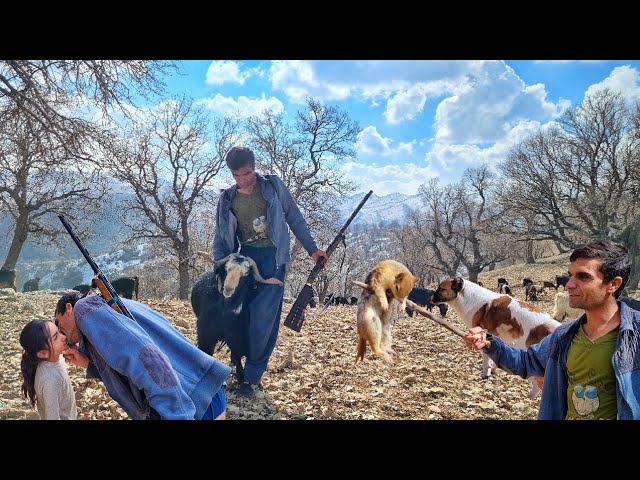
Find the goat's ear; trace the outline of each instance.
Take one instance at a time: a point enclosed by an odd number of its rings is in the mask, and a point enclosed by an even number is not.
[[[218,272],[216,275],[216,280],[218,292],[221,294],[223,293],[223,288],[224,286],[222,277]]]
[[[461,291],[463,287],[464,281],[462,277],[455,277],[452,283],[452,289],[457,292]]]

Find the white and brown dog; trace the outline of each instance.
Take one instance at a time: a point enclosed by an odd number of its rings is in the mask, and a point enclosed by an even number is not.
[[[432,303],[447,303],[452,307],[469,328],[480,326],[493,335],[500,337],[506,343],[517,348],[524,349],[540,341],[555,330],[560,324],[547,313],[533,305],[508,296],[499,294],[460,277],[454,277],[441,282],[436,292],[431,299]],[[496,365],[483,353],[483,361],[482,378],[487,378],[490,373],[495,373]],[[531,386],[529,398],[534,399],[540,390],[538,384],[534,378],[530,378]]]
[[[403,311],[406,305],[406,299],[413,287],[420,279],[412,274],[403,264],[394,260],[385,260],[378,263],[367,276],[365,282],[353,281],[354,284],[360,286],[363,290],[361,298],[358,303],[357,320],[358,347],[355,361],[363,360],[366,352],[366,345],[368,341],[374,354],[389,363],[394,363],[398,360],[399,356],[391,347],[392,342],[391,331],[393,307],[396,301],[401,303]]]

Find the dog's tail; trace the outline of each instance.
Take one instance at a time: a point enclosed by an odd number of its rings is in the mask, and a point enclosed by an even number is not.
[[[359,337],[358,342],[358,347],[355,362],[356,363],[360,360],[364,361],[364,357],[366,353],[366,339],[361,337]]]

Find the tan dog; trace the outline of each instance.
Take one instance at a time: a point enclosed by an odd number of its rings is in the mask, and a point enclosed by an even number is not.
[[[354,284],[363,288],[362,299],[358,302],[357,321],[358,347],[356,361],[363,360],[366,352],[366,345],[368,341],[373,353],[389,363],[395,363],[400,356],[391,348],[392,341],[391,334],[391,318],[393,311],[391,307],[396,300],[401,303],[401,308],[404,309],[406,305],[406,299],[413,287],[420,279],[416,277],[402,264],[394,260],[385,260],[378,263],[367,276],[365,282],[353,281]]]

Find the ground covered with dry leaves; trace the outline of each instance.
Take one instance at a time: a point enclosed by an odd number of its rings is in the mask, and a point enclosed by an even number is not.
[[[500,371],[488,380],[480,379],[481,355],[466,349],[461,339],[433,321],[421,316],[410,318],[403,313],[393,328],[393,347],[401,356],[400,363],[387,365],[368,351],[364,362],[354,363],[356,351],[356,306],[332,306],[326,309],[308,309],[306,321],[300,333],[281,326],[279,339],[262,382],[264,389],[255,399],[248,400],[235,395],[233,381],[230,386],[227,419],[536,419],[540,399],[528,400],[529,381]],[[37,419],[38,415],[21,395],[19,332],[28,319],[36,317],[52,318],[58,294],[54,292],[0,293],[0,419]],[[68,365],[76,396],[80,419],[127,419],[126,415],[110,397],[100,382],[85,379],[83,369]],[[482,274],[480,279],[488,289],[497,289],[497,277],[508,278],[515,298],[524,299],[522,277],[529,277],[539,284],[566,272],[567,259],[566,255],[543,260],[534,265],[517,265]],[[195,318],[189,302],[148,299],[141,301],[164,314],[185,336],[195,343]],[[539,298],[538,306],[551,314],[555,292],[551,290]],[[451,309],[446,318],[461,329],[465,327]],[[228,350],[224,349],[215,355],[223,361],[229,362]],[[290,306],[285,304],[283,320]]]

